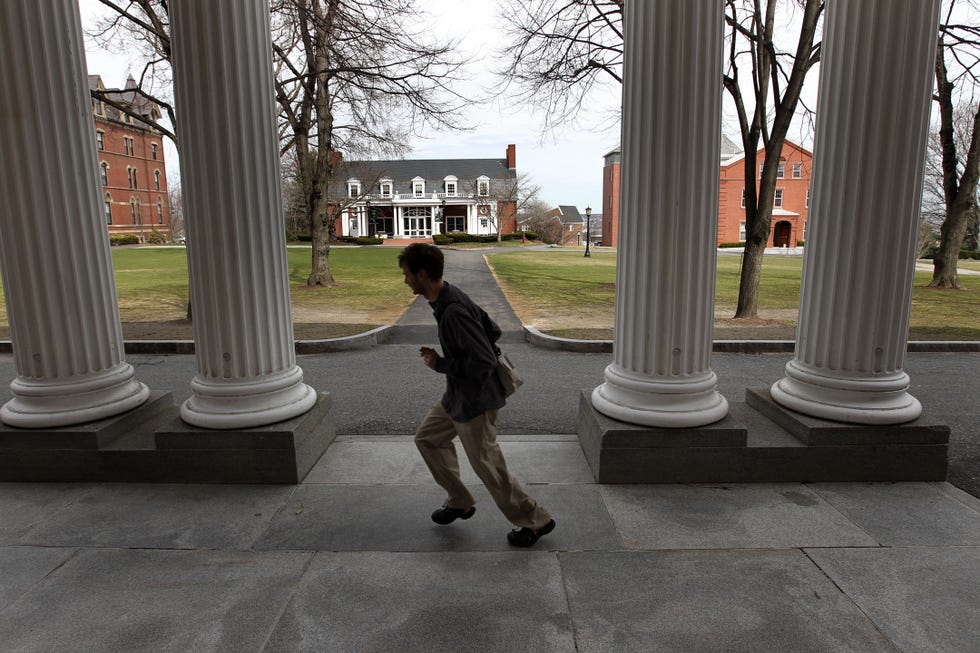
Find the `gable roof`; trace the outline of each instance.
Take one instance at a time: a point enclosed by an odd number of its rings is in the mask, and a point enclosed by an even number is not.
[[[791,149],[797,149],[809,156],[812,157],[812,152],[808,150],[789,138],[785,138],[783,147],[784,151],[788,145]],[[722,166],[726,167],[744,160],[745,156],[744,152],[740,151],[733,156],[727,159],[723,159]],[[761,147],[756,151],[761,152],[765,151],[765,147]]]
[[[107,99],[128,107],[143,119],[134,118],[134,124],[146,128],[153,128],[152,122],[160,119],[162,115],[158,106],[139,92],[137,85],[132,75],[128,76],[125,89],[113,89],[105,87],[100,75],[88,75],[88,84],[90,91],[95,90],[102,91]],[[122,111],[106,103],[104,109],[104,117],[109,120],[120,122],[125,122],[125,117]]]

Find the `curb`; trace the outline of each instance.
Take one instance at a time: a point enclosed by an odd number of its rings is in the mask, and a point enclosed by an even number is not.
[[[613,353],[613,340],[593,340],[561,338],[545,334],[533,327],[523,326],[526,340],[532,345],[549,349],[582,353]],[[718,353],[793,353],[795,349],[795,340],[714,340],[712,351]],[[980,341],[908,341],[906,352],[928,352],[951,353],[958,352],[980,352]]]
[[[365,349],[385,343],[393,326],[386,325],[357,335],[330,339],[295,341],[295,354],[300,355],[317,354]],[[523,330],[527,342],[533,346],[547,349],[577,353],[613,353],[613,341],[561,338],[545,334],[533,327],[524,325]],[[795,340],[714,340],[712,350],[716,353],[741,353],[750,354],[773,353],[793,353],[795,349]],[[125,354],[195,354],[195,344],[193,340],[177,340],[155,341],[132,340],[124,342]],[[906,351],[910,353],[980,353],[980,341],[908,341]],[[0,341],[0,353],[13,353],[11,341]]]

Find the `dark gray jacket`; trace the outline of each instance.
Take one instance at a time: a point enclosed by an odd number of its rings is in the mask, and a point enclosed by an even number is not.
[[[454,421],[466,422],[489,410],[498,409],[505,405],[504,392],[496,372],[497,362],[497,349],[495,343],[501,336],[500,328],[481,307],[476,304],[461,290],[445,282],[443,289],[435,301],[430,302],[438,325],[438,335],[443,354],[436,364],[436,371],[446,374],[447,382],[446,391],[442,399],[442,406]]]

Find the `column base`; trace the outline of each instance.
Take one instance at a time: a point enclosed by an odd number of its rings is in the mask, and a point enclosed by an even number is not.
[[[192,396],[180,406],[180,416],[187,424],[208,429],[232,429],[256,427],[283,421],[305,413],[316,403],[317,395],[313,389],[304,383],[302,370],[296,365],[289,371],[248,381],[223,381],[198,375],[191,382]]]
[[[749,403],[734,402],[729,416],[714,424],[690,429],[670,429],[643,427],[619,422],[600,413],[590,403],[588,390],[581,393],[578,420],[579,442],[597,482],[609,484],[646,483],[744,483],[914,481],[941,481],[946,479],[948,427],[936,423],[885,427],[846,426],[845,438],[831,433],[819,433],[810,438],[827,444],[804,444],[795,432],[790,432],[778,414],[791,412],[770,402],[767,389],[746,392]],[[840,428],[844,425],[824,423],[809,426]]]
[[[803,414],[834,421],[859,424],[900,424],[917,419],[923,411],[920,402],[908,393],[909,376],[903,371],[880,377],[837,377],[815,371],[792,359],[786,366],[786,376],[772,385],[770,390],[773,400],[784,407]]]
[[[134,379],[134,370],[130,364],[123,362],[108,370],[72,378],[66,381],[41,380],[22,377],[17,378],[10,384],[14,397],[0,408],[0,419],[4,424],[17,428],[53,428],[97,421],[127,412],[143,404],[150,395],[149,388]]]
[[[597,411],[619,421],[647,426],[670,428],[689,428],[707,425],[723,419],[728,413],[728,402],[717,391],[717,378],[712,370],[695,377],[667,380],[635,375],[620,368],[614,362],[605,369],[606,382],[595,389],[592,394],[592,403]]]

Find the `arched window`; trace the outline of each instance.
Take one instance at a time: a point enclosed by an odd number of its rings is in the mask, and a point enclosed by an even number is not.
[[[100,166],[101,182],[103,187],[108,186],[108,166],[106,162],[102,162]]]
[[[162,204],[162,200],[158,200],[156,205],[157,215],[158,224],[163,225],[164,223],[163,209]]]
[[[112,225],[112,213],[111,209],[112,201],[110,194],[106,193],[104,197],[104,215],[107,225]]]
[[[154,176],[155,190],[160,191],[160,173],[159,169],[154,171]]]

